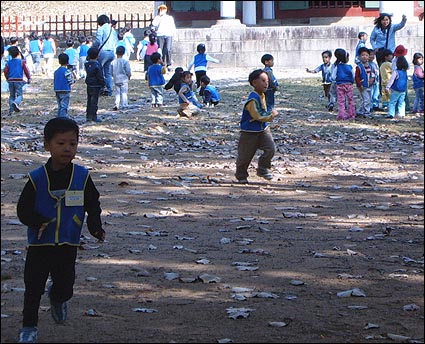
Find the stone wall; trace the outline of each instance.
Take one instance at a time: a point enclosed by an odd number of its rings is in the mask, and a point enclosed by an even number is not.
[[[196,46],[200,43],[205,43],[208,54],[220,60],[220,64],[210,63],[208,68],[254,68],[262,66],[260,61],[262,54],[271,53],[275,59],[275,68],[312,68],[321,63],[321,52],[328,49],[333,52],[336,48],[342,48],[350,52],[350,62],[353,63],[355,50],[358,40],[357,36],[360,31],[371,33],[374,26],[357,25],[319,26],[283,26],[247,27],[243,25],[228,26],[224,25],[215,25],[209,28],[192,28],[178,29],[173,42],[172,54],[175,66],[186,67],[196,52]],[[414,52],[424,52],[424,22],[409,23],[396,33],[396,44],[403,44],[408,50],[407,60],[410,64]],[[133,32],[138,40],[141,40],[142,32],[134,29]]]

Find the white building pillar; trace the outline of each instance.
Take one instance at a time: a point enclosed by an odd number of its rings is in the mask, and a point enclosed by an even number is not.
[[[235,19],[236,15],[236,1],[220,1],[220,15],[221,19]]]
[[[414,1],[380,1],[380,13],[385,13],[392,14],[392,23],[400,23],[403,14],[407,16],[408,21],[413,20],[414,16]]]
[[[221,19],[217,20],[216,24],[215,24],[210,27],[221,29],[225,27],[241,27],[245,29],[246,25],[242,24],[239,19],[236,19],[236,1],[220,1],[220,15]],[[256,1],[251,1],[254,2]]]
[[[275,1],[263,1],[262,4],[263,4],[262,9],[262,19],[267,20],[273,20],[275,19],[274,2]]]
[[[243,1],[243,15],[242,22],[247,25],[256,25],[256,1]]]

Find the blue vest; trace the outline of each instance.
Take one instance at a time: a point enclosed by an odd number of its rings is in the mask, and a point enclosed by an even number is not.
[[[29,49],[31,54],[36,53],[41,53],[39,45],[39,41],[38,39],[36,40],[31,40],[29,43]]]
[[[9,68],[8,80],[11,79],[16,79],[22,81],[24,75],[23,68],[22,63],[23,65],[23,60],[19,58],[12,58],[11,60],[7,62],[7,64]]]
[[[71,90],[71,86],[68,82],[66,75],[67,71],[68,73],[68,68],[61,66],[54,73],[54,91],[65,92],[70,92]]]
[[[220,95],[216,88],[214,86],[208,85],[204,88],[209,91],[211,95],[211,101],[216,102],[220,101],[221,99]]]
[[[33,185],[36,192],[36,202],[35,210],[40,214],[48,218],[56,220],[49,224],[43,233],[40,239],[37,239],[38,229],[28,228],[27,232],[29,245],[39,246],[40,245],[58,245],[67,244],[75,246],[79,246],[81,232],[85,216],[84,203],[84,190],[89,175],[89,171],[85,167],[73,164],[73,169],[69,186],[66,190],[50,190],[50,183],[47,172],[46,167],[42,166],[34,171],[30,172],[29,177]],[[72,201],[73,195],[66,195],[65,191],[77,191],[81,201],[78,205],[70,205],[67,203]]]
[[[240,122],[240,127],[242,131],[257,132],[261,132],[265,130],[269,126],[269,122],[252,121],[252,118],[249,112],[246,108],[246,106],[249,102],[253,101],[256,103],[256,107],[260,112],[265,114],[270,115],[270,112],[267,112],[263,105],[259,94],[255,92],[251,92],[248,97],[248,99],[245,104],[243,110]]]
[[[54,53],[52,43],[50,40],[45,40],[47,39],[43,40],[43,49],[42,53],[45,54],[52,53],[50,54]]]
[[[419,78],[414,72],[412,76],[413,85],[413,89],[422,88],[424,88],[424,78]],[[419,66],[415,66],[415,71],[416,69],[417,68],[422,68]]]
[[[196,54],[194,58],[194,66],[197,67],[201,66],[206,67],[208,62],[206,58],[206,54]]]
[[[183,88],[183,93],[187,100],[196,106],[200,108],[202,108],[201,107],[195,95],[190,86],[185,83],[182,83],[181,85],[180,92]],[[182,99],[179,94],[178,99],[180,104],[185,103],[185,100]]]
[[[91,48],[87,45],[89,44],[81,44],[80,47],[79,53],[79,57],[86,57],[87,55],[88,49]]]
[[[336,81],[335,79],[336,84],[353,84],[354,82],[354,77],[352,71],[352,66],[347,64],[341,63],[336,66],[337,70],[336,75]]]
[[[407,71],[403,70],[397,70],[398,76],[391,86],[391,89],[400,92],[406,92],[407,90],[408,77],[407,76]]]
[[[69,56],[68,64],[74,66],[78,64],[78,60],[77,53],[76,49],[72,48],[69,48],[64,51],[64,53]]]

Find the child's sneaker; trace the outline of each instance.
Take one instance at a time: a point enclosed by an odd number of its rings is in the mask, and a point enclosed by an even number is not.
[[[57,324],[61,324],[66,321],[67,317],[67,304],[66,302],[60,303],[53,301],[50,296],[51,290],[51,285],[48,289],[48,294],[50,302],[51,307],[50,308],[51,315],[53,319]]]
[[[19,335],[19,339],[18,343],[36,343],[38,336],[38,331],[37,327],[23,327],[20,331]]]

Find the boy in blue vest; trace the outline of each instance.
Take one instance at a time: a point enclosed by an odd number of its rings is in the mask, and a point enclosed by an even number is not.
[[[21,54],[17,46],[12,46],[8,48],[8,52],[11,58],[6,64],[4,71],[4,75],[8,83],[9,89],[9,116],[14,112],[21,112],[20,105],[23,100],[23,90],[25,83],[30,84],[31,80],[30,72],[25,62],[25,59],[21,59]]]
[[[249,95],[248,99],[244,105],[240,123],[240,136],[238,144],[238,155],[236,163],[236,171],[235,176],[239,183],[244,184],[248,184],[248,169],[255,154],[258,149],[262,150],[263,154],[259,157],[257,169],[257,176],[261,177],[269,181],[274,177],[270,171],[271,167],[271,161],[275,153],[275,146],[269,124],[278,114],[277,110],[267,108],[265,92],[267,91],[269,84],[269,78],[267,73],[263,69],[258,69],[250,73],[248,81],[254,89]]]
[[[221,99],[220,95],[218,91],[214,86],[210,85],[210,79],[208,76],[205,75],[200,78],[200,83],[201,89],[200,87],[199,95],[202,96],[203,100],[203,104],[207,107],[215,107],[219,103]]]
[[[48,121],[44,129],[44,144],[45,150],[50,152],[50,157],[46,164],[30,172],[28,180],[20,196],[17,206],[17,213],[19,220],[27,227],[28,248],[25,262],[24,277],[25,288],[23,314],[23,326],[20,332],[19,343],[35,343],[38,335],[38,312],[41,298],[44,293],[47,280],[50,274],[51,282],[48,288],[51,316],[56,323],[63,324],[67,318],[67,302],[72,298],[75,279],[75,266],[85,214],[87,213],[87,227],[92,236],[101,241],[105,240],[105,233],[102,227],[99,194],[92,180],[88,168],[72,163],[77,151],[79,138],[79,128],[75,121],[69,118],[57,117]]]
[[[273,109],[275,105],[275,94],[278,88],[279,84],[276,77],[274,75],[272,68],[274,65],[274,57],[270,54],[266,54],[262,56],[261,61],[263,63],[264,67],[263,69],[267,74],[269,78],[269,83],[268,88],[265,93],[267,108],[269,111]]]
[[[71,86],[75,81],[73,73],[69,67],[69,57],[66,53],[62,53],[58,55],[58,59],[60,66],[54,73],[54,90],[56,94],[56,99],[58,104],[58,108],[57,117],[68,117],[68,112],[70,100]]]

